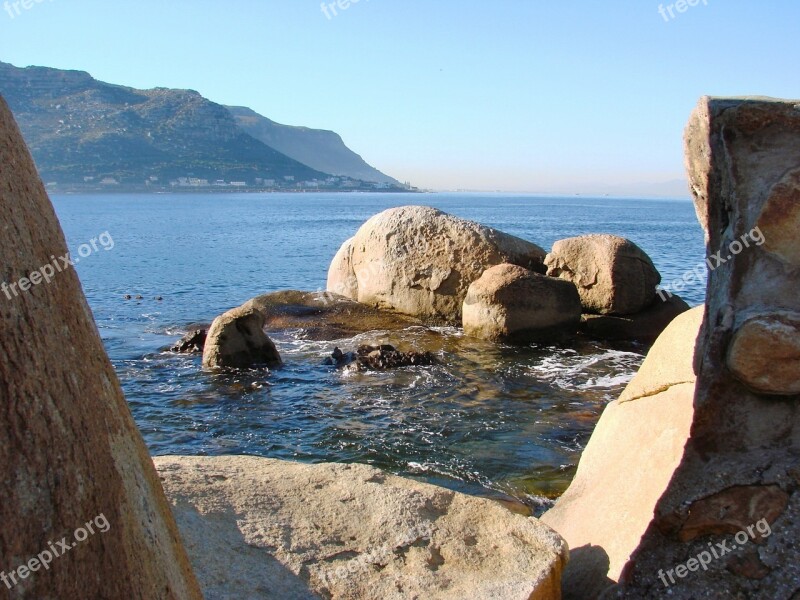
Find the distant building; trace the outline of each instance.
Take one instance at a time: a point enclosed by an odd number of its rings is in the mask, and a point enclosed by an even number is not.
[[[229,186],[236,187],[247,187],[247,183],[242,181],[231,181]]]
[[[105,177],[100,181],[100,185],[119,185],[119,183],[115,178],[111,177]]]

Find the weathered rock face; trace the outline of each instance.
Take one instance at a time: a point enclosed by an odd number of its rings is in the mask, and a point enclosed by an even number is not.
[[[626,340],[652,344],[666,328],[676,317],[689,309],[689,305],[678,296],[673,295],[663,300],[657,297],[648,308],[637,314],[621,316],[589,314],[583,314],[579,331],[591,337],[606,340]]]
[[[404,600],[410,598],[496,600],[558,599],[560,595],[560,575],[569,553],[563,540],[536,519],[515,514],[491,500],[475,498],[430,485],[392,476],[370,466],[337,464],[307,465],[254,457],[160,457],[155,459],[203,589],[208,598],[275,598],[300,599],[323,597],[335,600]]]
[[[353,268],[352,261],[353,244],[354,238],[347,239],[337,252],[333,259],[329,268],[326,291],[358,301],[358,293],[359,283]]]
[[[216,318],[210,327],[203,352],[203,367],[208,368],[228,367],[235,368],[247,368],[261,366],[278,367],[283,363],[275,345],[264,331],[265,319],[264,314],[255,308],[246,305],[231,310]]]
[[[482,276],[470,285],[462,308],[462,320],[465,334],[490,340],[525,343],[567,333],[575,333],[581,316],[581,303],[576,287],[570,282],[545,276],[515,265],[503,264],[488,268]]]
[[[611,583],[618,581],[624,567],[653,518],[653,507],[667,487],[674,471],[680,463],[692,421],[695,378],[693,367],[695,344],[703,319],[704,307],[698,307],[677,317],[657,340],[638,373],[619,398],[606,408],[583,454],[574,481],[553,508],[543,515],[542,520],[561,534],[571,548],[571,561],[564,575],[564,598],[593,599]]]
[[[795,172],[800,164],[800,102],[763,99],[703,99],[691,118],[686,134],[687,164],[699,219],[705,228],[708,256],[719,255],[724,260],[710,275],[705,324],[696,355],[695,419],[682,461],[655,508],[655,516],[625,574],[619,594],[629,598],[653,598],[669,593],[672,598],[696,598],[712,594],[721,598],[793,598],[800,594],[800,445],[800,397],[795,386],[800,377],[797,354],[800,272],[795,266],[800,188]],[[711,558],[706,568],[686,570],[687,562],[721,543],[734,550]]]
[[[647,254],[632,242],[621,237],[603,234],[576,237],[557,241],[546,258],[547,274],[552,277],[558,277],[574,283],[578,289],[585,312],[618,315],[636,314],[651,305],[655,297],[656,287],[662,279]]]
[[[743,321],[731,340],[726,361],[729,369],[740,381],[756,392],[779,395],[800,395],[800,333],[800,313],[776,311],[770,314],[752,316]],[[796,231],[800,236],[800,228]]]
[[[315,292],[284,291],[257,296],[242,306],[255,308],[264,314],[266,327],[270,330],[293,328],[302,328],[305,338],[315,340],[335,340],[370,331],[380,330],[393,331],[421,325],[421,321],[409,316],[364,305],[343,296],[329,292]]]
[[[436,209],[419,206],[406,206],[385,211],[368,220],[351,240],[345,242],[330,267],[327,286],[329,291],[347,296],[362,303],[394,310],[428,320],[459,324],[462,306],[469,285],[489,267],[503,263],[510,263],[543,273],[544,250],[533,244],[490,228],[446,214]]]
[[[0,568],[3,572],[2,595],[9,598],[201,598],[161,486],[108,359],[74,270],[55,270],[52,257],[68,254],[60,226],[6,102],[0,98],[0,276],[5,286],[0,294],[0,477],[2,484],[0,543]],[[24,278],[34,280],[33,271],[49,276],[26,291],[11,286]],[[68,544],[75,540],[75,546],[55,558],[48,543],[63,539]],[[88,522],[95,533],[89,535]]]

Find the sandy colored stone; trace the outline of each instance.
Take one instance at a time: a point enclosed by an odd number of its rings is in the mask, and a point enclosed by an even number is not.
[[[102,515],[109,529],[104,533],[95,525],[95,534],[51,562],[48,569],[38,568],[10,590],[0,582],[2,598],[58,599],[95,598],[126,600],[133,598],[197,599],[201,597],[160,484],[102,343],[74,270],[69,268],[17,295],[0,293],[0,477],[2,481],[0,544],[0,569],[7,575],[66,536],[71,543],[74,531]],[[5,284],[15,283],[68,252],[60,225],[15,122],[4,100],[0,97],[0,276]]]
[[[699,306],[681,314],[667,327],[650,350],[640,369],[619,397],[619,402],[623,403],[659,393],[674,385],[694,382],[696,378],[692,361],[698,336],[703,321],[705,306]]]
[[[773,187],[757,221],[757,225],[764,237],[764,249],[778,256],[793,268],[800,267],[800,168],[791,171]]]
[[[437,600],[544,600],[560,598],[560,576],[569,551],[561,538],[538,520],[513,513],[497,503],[391,475],[365,465],[326,464],[308,465],[255,457],[158,457],[155,461],[207,598],[291,599],[330,598],[334,600],[403,600],[414,598]]]
[[[559,277],[575,284],[578,289],[585,312],[603,314],[624,315],[637,313],[647,308],[654,300],[657,286],[662,279],[648,255],[632,242],[622,237],[605,234],[592,234],[557,241],[546,258],[547,274],[552,277]]]
[[[508,341],[525,343],[565,333],[574,333],[580,320],[581,312],[581,303],[575,286],[569,282],[545,276],[515,265],[501,264],[488,269],[470,285],[462,309],[463,331],[468,335],[494,341]]]
[[[405,206],[388,210],[370,218],[338,252],[329,270],[328,291],[345,295],[365,304],[390,309],[431,321],[459,324],[462,306],[468,287],[489,267],[503,263],[511,263],[543,273],[544,250],[534,244],[487,227],[449,215],[433,208],[420,206]]]
[[[754,391],[766,394],[783,395],[793,395],[800,394],[800,313],[781,312],[770,315],[762,315],[748,319],[735,333],[728,351],[727,360],[728,367],[737,378]]]
[[[594,598],[611,583],[618,581],[626,564],[653,519],[653,508],[668,485],[674,471],[680,463],[692,421],[695,380],[692,369],[694,346],[702,322],[703,308],[699,307],[677,317],[657,340],[639,372],[620,397],[606,407],[583,453],[573,482],[553,507],[541,519],[565,538],[571,550],[571,561],[565,574],[564,589],[566,598]],[[670,366],[661,367],[666,360]]]
[[[355,300],[358,300],[358,280],[353,269],[351,257],[352,257],[353,243],[354,238],[351,238],[344,242],[332,260],[329,270],[327,280],[327,291],[336,294]]]
[[[277,367],[283,363],[275,345],[264,331],[265,317],[261,311],[251,306],[243,306],[231,310],[216,318],[209,329],[203,352],[203,368],[231,367],[236,368],[246,368],[262,366]]]

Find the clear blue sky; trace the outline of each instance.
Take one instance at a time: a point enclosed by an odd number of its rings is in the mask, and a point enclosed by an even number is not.
[[[5,9],[0,11],[0,59],[18,66],[36,65],[85,70],[101,80],[144,88],[159,86],[195,89],[216,102],[248,106],[279,122],[334,130],[370,163],[396,177],[426,188],[558,192],[650,191],[675,189],[674,180],[683,178],[681,133],[690,112],[700,95],[767,95],[800,99],[800,4],[795,0],[704,0],[671,18],[667,9],[675,0],[663,2],[666,17],[660,16],[656,0],[608,0],[604,2],[553,0],[361,0],[327,19],[318,0],[45,0],[32,3],[12,18]]]

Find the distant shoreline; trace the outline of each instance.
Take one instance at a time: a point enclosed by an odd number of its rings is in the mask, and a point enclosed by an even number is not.
[[[365,188],[343,189],[300,189],[246,188],[182,187],[158,188],[142,186],[116,186],[105,188],[100,188],[96,186],[60,185],[58,186],[46,186],[47,194],[84,194],[88,195],[133,194],[173,195],[194,194],[222,195],[229,194],[318,194],[322,193],[331,194],[363,193],[380,194],[414,193],[425,193],[425,190],[396,188],[384,189]]]

